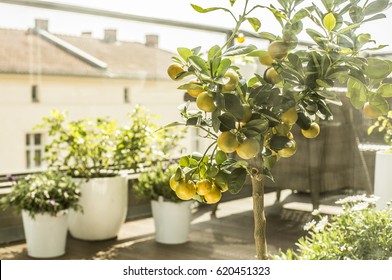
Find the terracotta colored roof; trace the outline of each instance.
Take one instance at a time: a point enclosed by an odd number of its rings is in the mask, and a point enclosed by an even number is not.
[[[59,75],[86,76],[123,77],[141,77],[149,79],[167,79],[166,69],[173,54],[158,48],[148,47],[140,43],[118,41],[114,43],[109,43],[96,38],[80,36],[82,37],[52,34],[107,64],[107,68],[105,69],[91,65],[76,55],[60,47],[31,31],[27,31],[7,29],[0,29],[0,73],[7,73]]]

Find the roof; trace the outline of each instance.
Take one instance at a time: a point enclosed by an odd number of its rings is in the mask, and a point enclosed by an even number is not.
[[[10,29],[0,29],[0,73],[56,75],[103,77],[138,78],[153,79],[167,79],[166,69],[170,62],[173,54],[167,51],[155,47],[147,46],[141,43],[121,41],[110,43],[97,38],[82,36],[74,36],[55,34],[50,33],[50,35],[63,42],[68,43],[67,47],[73,47],[77,50],[78,49],[87,56],[94,58],[105,67],[100,67],[79,56],[66,47],[62,47],[46,38],[36,30],[32,29],[27,31]]]

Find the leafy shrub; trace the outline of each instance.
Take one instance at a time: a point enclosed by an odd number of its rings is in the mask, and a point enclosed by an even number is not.
[[[136,169],[144,160],[149,143],[151,133],[154,128],[149,116],[141,107],[136,107],[135,111],[129,115],[130,123],[126,126],[119,126],[116,120],[112,120],[100,117],[95,119],[87,118],[66,122],[67,113],[65,113],[53,110],[50,116],[44,117],[42,123],[35,127],[47,130],[51,140],[49,144],[45,146],[45,160],[51,169],[65,170],[71,176],[77,178],[89,178],[115,176],[123,169]]]
[[[304,227],[310,232],[306,237],[301,237],[297,244],[298,248],[296,251],[290,250],[277,256],[278,259],[331,260],[384,260],[392,257],[392,210],[389,206],[382,210],[375,210],[375,198],[361,195],[346,198],[338,201],[343,207],[343,213],[336,216],[332,216],[328,223],[328,217],[324,216],[317,222],[313,220]]]

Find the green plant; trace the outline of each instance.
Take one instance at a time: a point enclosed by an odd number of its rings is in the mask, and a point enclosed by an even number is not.
[[[63,173],[57,172],[50,171],[46,172],[38,173],[28,175],[14,182],[11,192],[2,198],[1,203],[3,210],[5,210],[12,205],[18,214],[23,210],[29,211],[29,214],[33,217],[37,214],[48,213],[53,216],[62,211],[68,209],[81,210],[81,208],[78,204],[80,193],[77,183]]]
[[[362,195],[345,198],[337,202],[343,206],[343,213],[336,216],[332,216],[329,222],[327,216],[321,217],[319,223],[314,220],[304,227],[309,231],[308,236],[300,238],[297,244],[297,250],[290,250],[277,256],[278,259],[328,260],[386,260],[392,257],[392,209],[388,207],[382,210],[375,210],[375,198]]]
[[[377,119],[372,126],[370,126],[368,130],[368,134],[371,134],[376,128],[378,133],[382,133],[383,135],[383,139],[386,144],[392,146],[392,111],[389,111],[387,115],[388,116],[381,116],[377,118]]]
[[[133,113],[129,115],[130,123],[128,126],[119,126],[116,120],[111,120],[107,118],[95,118],[97,119],[86,118],[74,121],[66,122],[67,113],[52,110],[50,116],[43,118],[43,123],[35,127],[48,130],[51,141],[49,144],[45,146],[45,155],[44,159],[48,164],[50,168],[54,168],[60,170],[66,170],[69,175],[76,178],[87,178],[116,176],[121,170],[128,169],[137,169],[144,160],[145,153],[148,151],[148,147],[150,136],[154,128],[149,116],[141,107],[136,107]]]
[[[173,173],[175,173],[178,165],[177,161],[174,159],[175,153],[181,151],[181,147],[179,144],[180,140],[184,138],[184,131],[174,131],[174,129],[167,130],[160,130],[154,133],[154,140],[151,146],[151,150],[148,161],[152,164],[144,170],[139,176],[133,187],[138,197],[142,199],[149,199],[158,200],[158,196],[162,196],[166,201],[177,202],[181,201],[176,195],[170,187],[170,179]]]
[[[365,22],[385,18],[382,12],[390,6],[389,0],[360,1],[323,0],[317,5],[304,6],[302,0],[277,0],[275,5],[250,5],[248,0],[239,1],[229,0],[226,7],[215,7],[205,8],[192,4],[193,9],[200,13],[223,11],[234,19],[235,26],[231,35],[224,44],[213,46],[204,53],[199,46],[193,49],[178,47],[178,54],[169,70],[176,66],[177,72],[170,71],[169,76],[177,82],[187,76],[196,76],[198,83],[188,82],[181,85],[180,90],[197,90],[198,94],[196,101],[199,111],[189,110],[189,103],[181,107],[182,123],[174,123],[167,126],[178,125],[193,126],[203,130],[211,141],[203,156],[196,157],[189,155],[182,157],[174,178],[179,182],[186,182],[188,196],[193,193],[192,187],[196,182],[207,179],[221,192],[227,190],[234,195],[241,190],[248,174],[252,181],[255,228],[254,233],[257,257],[261,259],[268,258],[265,230],[264,199],[264,181],[267,176],[272,179],[271,170],[280,158],[292,156],[296,150],[296,143],[290,131],[293,125],[299,125],[306,137],[316,137],[319,131],[318,121],[332,119],[331,104],[341,105],[334,86],[347,86],[347,95],[355,109],[370,108],[379,115],[388,113],[389,107],[386,98],[392,96],[391,87],[383,82],[392,70],[392,61],[373,57],[360,57],[360,52],[384,48],[374,44],[370,34],[360,32],[360,28]],[[249,23],[261,38],[268,39],[270,43],[267,49],[259,49],[254,45],[233,44],[243,23]],[[266,70],[246,80],[233,62],[237,56],[257,57],[262,64],[269,65]],[[261,9],[271,12],[281,27],[281,34],[276,35],[266,31],[260,32],[261,20],[254,15]],[[305,18],[307,27],[305,31],[313,43],[308,49],[299,48],[297,36],[303,31]],[[205,195],[197,194],[195,199],[206,203]],[[219,136],[228,131],[230,135],[218,142]],[[283,114],[290,110],[296,110],[290,118]]]

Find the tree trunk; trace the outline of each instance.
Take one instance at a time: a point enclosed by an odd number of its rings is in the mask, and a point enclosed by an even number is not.
[[[265,260],[268,259],[267,247],[266,236],[266,219],[264,209],[264,188],[263,165],[263,160],[260,154],[250,162],[251,171],[252,189],[253,204],[254,222],[254,235],[257,257],[257,259]]]

